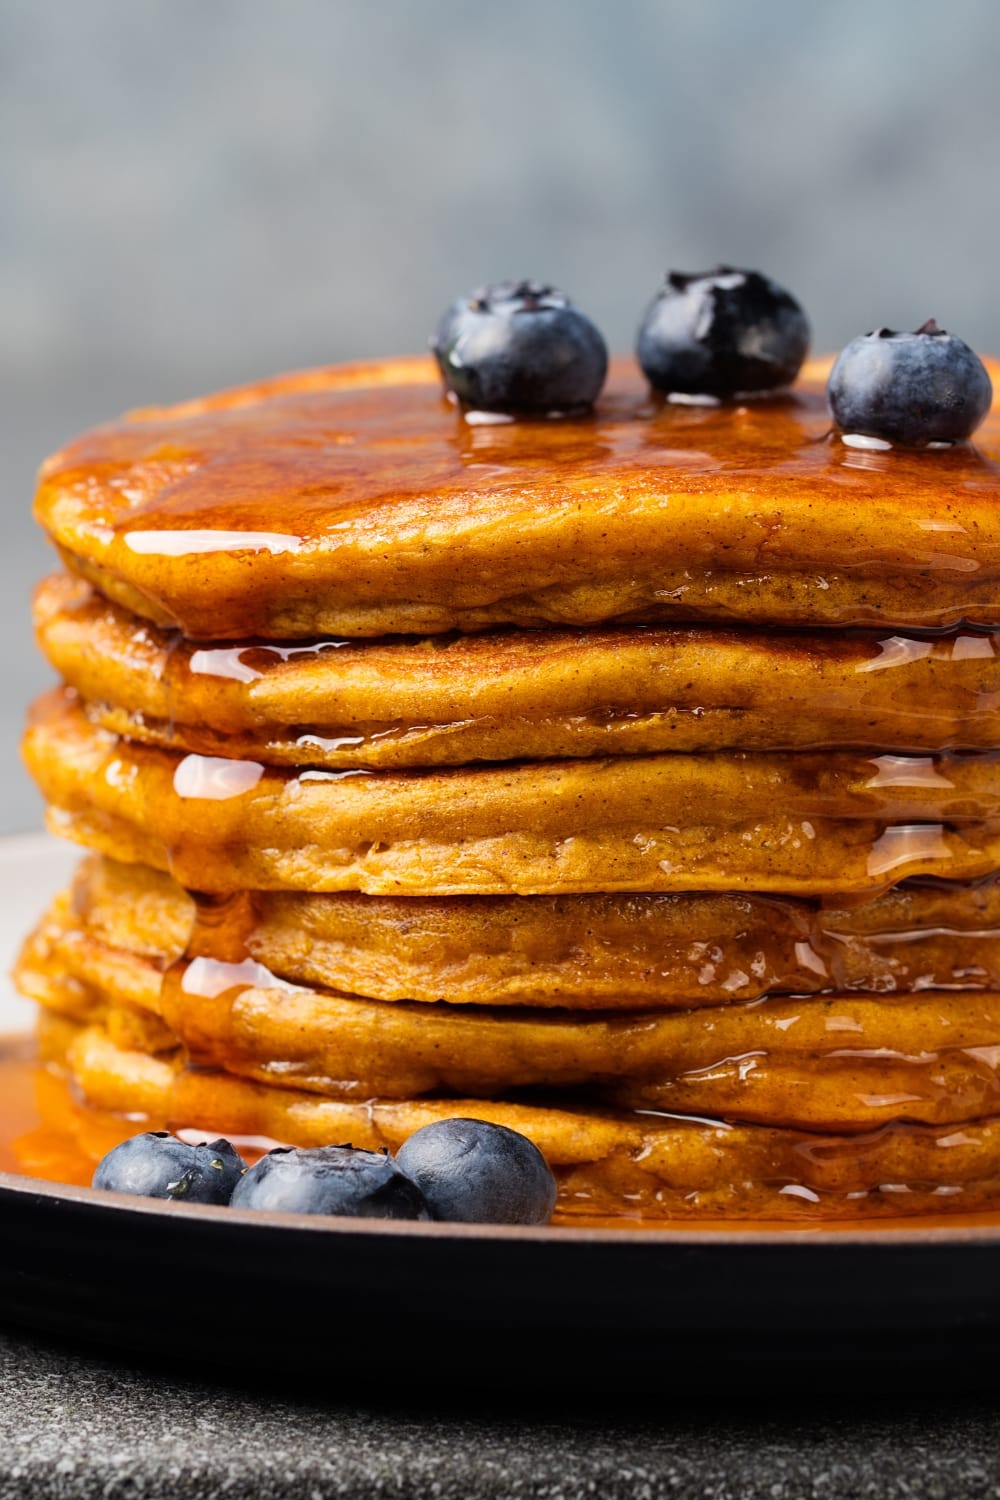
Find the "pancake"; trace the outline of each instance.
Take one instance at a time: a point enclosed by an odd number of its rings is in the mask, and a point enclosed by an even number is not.
[[[225,641],[477,631],[497,625],[558,626],[628,622],[741,621],[767,625],[914,628],[1000,624],[1000,536],[995,521],[1000,488],[1000,410],[995,406],[971,445],[940,452],[860,452],[832,436],[824,395],[825,364],[808,365],[793,392],[712,409],[653,398],[632,361],[617,361],[593,415],[585,419],[497,421],[464,416],[444,401],[432,361],[413,359],[304,372],[169,408],[145,409],[80,437],[42,466],[35,513],[71,569],[124,607],[194,639]]]
[[[168,409],[141,411],[80,438],[43,466],[36,511],[74,577],[49,580],[36,597],[38,639],[67,684],[38,704],[24,747],[57,829],[96,850],[23,948],[17,982],[42,1007],[41,1042],[77,1092],[61,1108],[85,1138],[88,1110],[122,1112],[121,1134],[145,1125],[392,1148],[429,1120],[471,1114],[525,1130],[548,1156],[559,1178],[561,1216],[836,1218],[992,1207],[1000,1190],[1000,537],[1000,404],[971,443],[938,452],[863,451],[830,432],[818,364],[793,391],[716,409],[661,401],[622,360],[592,417],[514,421],[448,407],[430,362],[415,359],[303,373]]]
[[[77,920],[103,944],[169,965],[187,954],[236,962],[249,958],[281,978],[378,999],[609,1010],[712,1006],[774,993],[806,994],[828,989],[875,992],[1000,989],[1000,882],[995,878],[974,886],[900,886],[871,902],[839,910],[800,900],[756,895],[585,895],[565,897],[392,898],[346,893],[237,892],[228,897],[195,899],[165,873],[91,856],[80,863],[71,902]]]
[[[256,759],[273,765],[385,768],[428,767],[490,761],[681,751],[870,747],[898,751],[991,748],[1000,742],[1000,636],[964,631],[928,639],[890,634],[772,633],[702,628],[556,630],[356,643],[342,639],[288,644],[200,647],[108,603],[79,580],[55,575],[35,592],[35,620],[40,647],[61,676],[86,702],[94,722],[133,741],[215,756]]]
[[[307,1147],[343,1140],[368,1149],[397,1149],[414,1130],[441,1118],[473,1114],[520,1131],[534,1140],[553,1167],[559,1186],[558,1214],[565,1223],[575,1216],[702,1221],[707,1218],[774,1220],[856,1219],[974,1211],[993,1206],[1000,1191],[1000,1120],[985,1119],[955,1126],[889,1125],[863,1135],[837,1136],[614,1110],[490,1100],[335,1101],[295,1090],[263,1086],[216,1071],[185,1068],[182,1060],[116,1047],[99,1025],[82,1027],[45,1013],[40,1033],[46,1055],[65,1064],[93,1110],[144,1111],[151,1125],[231,1136],[264,1137]],[[87,1138],[87,1111],[65,1094],[57,1122]]]
[[[1000,994],[932,993],[877,998],[842,995],[735,1003],[717,1010],[580,1016],[495,1007],[375,1002],[282,981],[255,963],[199,958],[174,964],[110,947],[86,928],[60,898],[22,954],[17,975],[23,991],[74,1020],[97,1021],[115,1038],[158,1052],[181,1046],[190,1061],[283,1088],[293,1087],[339,1099],[402,1098],[444,1093],[490,1099],[542,1087],[551,1097],[567,1089],[637,1107],[807,1129],[864,1131],[891,1120],[954,1124],[1000,1111],[1000,1047],[994,1046],[1000,1020]]]
[[[931,875],[968,881],[1000,869],[1000,788],[995,755],[914,757],[849,754],[655,756],[402,773],[308,771],[293,775],[252,762],[187,756],[130,744],[94,727],[72,694],[57,691],[40,701],[25,740],[26,763],[50,803],[50,827],[111,856],[169,871],[186,887],[220,893],[236,888],[323,891],[360,889],[371,894],[511,894],[628,891],[743,890],[838,896],[877,893],[908,877]]]

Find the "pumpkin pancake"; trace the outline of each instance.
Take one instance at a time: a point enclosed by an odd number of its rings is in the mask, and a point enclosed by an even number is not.
[[[426,772],[278,771],[253,762],[186,755],[128,743],[92,725],[74,695],[57,691],[40,700],[25,740],[27,764],[50,803],[50,827],[106,854],[168,870],[187,887],[224,893],[235,889],[362,890],[372,894],[427,895],[619,891],[747,890],[823,896],[876,893],[910,876],[975,879],[1000,868],[1000,788],[995,755],[892,756],[724,753],[555,762]]]
[[[339,1099],[402,1098],[439,1093],[491,1098],[542,1087],[552,1094],[568,1090],[621,1104],[805,1129],[860,1132],[891,1120],[943,1124],[988,1116],[1000,1109],[1000,994],[932,992],[879,998],[837,994],[816,998],[774,998],[705,1010],[581,1016],[487,1006],[375,1002],[280,980],[257,963],[198,958],[169,965],[169,953],[155,959],[111,947],[90,931],[60,898],[22,954],[18,977],[24,992],[73,1019],[101,1023],[114,1038],[158,1052],[182,1045],[191,1061],[282,1088],[293,1087]]]
[[[556,630],[357,643],[341,639],[298,643],[200,647],[110,604],[77,579],[59,575],[44,581],[34,597],[38,641],[53,666],[84,699],[95,722],[132,740],[187,752],[255,759],[274,765],[387,768],[426,767],[484,761],[723,749],[807,749],[859,746],[895,750],[991,748],[1000,742],[1000,636],[964,631],[924,639],[896,634],[774,633],[702,628]]]
[[[72,1132],[85,1143],[93,1134],[87,1116],[94,1110],[132,1112],[132,1122],[121,1120],[122,1136],[135,1132],[135,1111],[144,1112],[149,1128],[193,1129],[210,1134],[266,1138],[307,1147],[347,1140],[362,1148],[396,1150],[412,1132],[438,1119],[472,1114],[523,1132],[535,1141],[555,1171],[559,1186],[558,1215],[562,1220],[607,1215],[620,1222],[635,1218],[696,1222],[703,1219],[798,1220],[875,1218],[976,1211],[992,1207],[1000,1194],[1000,1119],[986,1118],[955,1126],[889,1124],[861,1135],[823,1134],[542,1101],[444,1099],[343,1101],[259,1084],[214,1069],[190,1069],[181,1056],[117,1047],[100,1025],[82,1026],[44,1011],[39,1032],[46,1055],[64,1064],[86,1100],[49,1089],[50,1124]],[[108,1119],[101,1116],[98,1153],[108,1149]]]
[[[80,862],[71,902],[78,921],[103,944],[152,959],[162,968],[186,955],[240,962],[247,957],[283,979],[378,999],[611,1010],[718,1005],[774,993],[807,994],[829,989],[886,993],[933,989],[1000,990],[1000,884],[899,886],[870,902],[839,910],[800,900],[751,894],[598,894],[561,897],[374,897],[351,893],[238,892],[222,898],[193,897],[163,872],[93,856]]]
[[[832,435],[824,395],[825,363],[809,364],[792,392],[711,409],[655,399],[631,361],[618,360],[592,416],[573,420],[483,421],[446,403],[430,359],[405,359],[298,373],[169,408],[149,408],[85,434],[46,462],[41,473],[35,513],[71,568],[124,607],[194,639],[227,641],[475,631],[497,625],[558,626],[627,622],[731,621],[802,627],[938,628],[962,623],[1000,626],[1000,532],[994,522],[1000,491],[1000,410],[996,405],[970,444],[939,452],[861,452]]]
[[[163,1127],[394,1148],[429,1120],[475,1114],[533,1137],[558,1173],[561,1216],[840,1218],[992,1208],[1000,1193],[1000,428],[999,403],[971,443],[940,451],[872,451],[831,433],[818,362],[791,392],[709,409],[655,398],[630,362],[618,361],[593,415],[564,421],[487,417],[448,406],[430,361],[406,359],[297,374],[174,407],[137,412],[82,437],[43,466],[36,510],[73,576],[47,580],[35,600],[39,642],[67,684],[37,705],[25,749],[56,829],[96,850],[23,948],[17,982],[43,1006],[42,1044],[74,1084],[61,1107],[67,1129],[87,1138],[87,1110],[118,1111]]]

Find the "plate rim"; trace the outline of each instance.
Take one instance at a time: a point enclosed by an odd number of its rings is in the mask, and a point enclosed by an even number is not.
[[[888,1247],[970,1245],[1000,1248],[1000,1220],[985,1224],[921,1225],[852,1222],[836,1227],[792,1223],[759,1228],[751,1220],[719,1220],[716,1227],[678,1225],[674,1227],[611,1227],[558,1225],[530,1226],[428,1222],[271,1212],[214,1205],[176,1203],[0,1172],[0,1197],[11,1196],[18,1200],[43,1199],[47,1202],[94,1210],[113,1216],[122,1213],[154,1218],[166,1215],[198,1224],[355,1236],[376,1233],[405,1240],[414,1235],[428,1240],[503,1241],[544,1245],[623,1245],[673,1249],[687,1247],[770,1247],[812,1245],[818,1247]]]

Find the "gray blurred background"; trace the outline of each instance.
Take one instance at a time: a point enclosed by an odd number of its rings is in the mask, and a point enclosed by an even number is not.
[[[574,295],[618,348],[630,346],[637,318],[668,266],[699,270],[721,259],[765,270],[790,287],[812,315],[818,348],[832,348],[879,322],[912,327],[932,315],[982,350],[1000,351],[998,138],[1000,3],[988,0],[508,0],[495,5],[443,0],[0,0],[0,456],[7,521],[0,556],[5,691],[0,698],[0,831],[37,826],[41,807],[17,763],[16,738],[25,703],[47,680],[28,630],[29,586],[51,563],[28,518],[34,470],[42,456],[80,428],[135,404],[168,400],[297,365],[421,348],[442,306],[480,281],[525,274],[551,279]]]

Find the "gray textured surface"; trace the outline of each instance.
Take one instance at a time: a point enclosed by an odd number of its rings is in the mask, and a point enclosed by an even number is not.
[[[24,702],[47,678],[32,651],[27,615],[29,587],[48,559],[27,518],[33,472],[40,458],[76,430],[131,405],[166,400],[295,365],[420,347],[441,308],[459,291],[505,273],[549,276],[574,293],[619,348],[630,344],[638,315],[669,264],[691,269],[723,259],[764,267],[798,292],[814,319],[818,346],[832,346],[881,321],[912,326],[932,314],[980,347],[1000,350],[1000,303],[995,294],[1000,198],[994,191],[1000,22],[997,0],[848,0],[817,6],[794,0],[548,0],[472,6],[460,0],[284,0],[86,0],[0,0],[0,467],[7,521],[0,558],[4,691],[0,698],[0,830],[33,827],[41,812],[13,748]]]
[[[721,1391],[718,1406],[624,1415],[598,1410],[542,1417],[528,1413],[420,1412],[347,1404],[322,1407],[138,1373],[104,1362],[42,1348],[18,1337],[0,1336],[0,1500],[143,1500],[147,1497],[305,1497],[438,1497],[442,1500],[472,1500],[476,1497],[599,1497],[603,1500],[703,1497],[707,1500],[897,1500],[967,1500],[1000,1496],[1000,1444],[995,1409],[965,1404],[830,1409],[826,1402],[794,1415],[751,1405],[744,1391]]]

